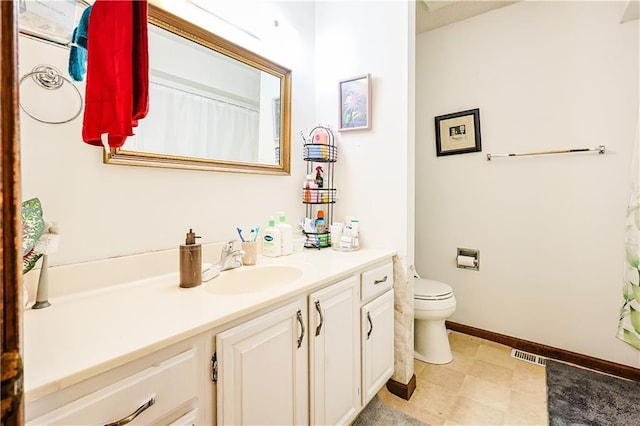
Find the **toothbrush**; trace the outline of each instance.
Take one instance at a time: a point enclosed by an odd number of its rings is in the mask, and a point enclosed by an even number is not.
[[[241,241],[244,242],[245,242],[245,239],[243,237],[241,228],[238,227],[236,228]]]
[[[259,226],[255,228],[255,235],[253,240],[254,242],[256,241],[259,234],[260,228]]]
[[[251,236],[251,241],[255,242],[257,237],[256,228],[252,228],[250,232]]]

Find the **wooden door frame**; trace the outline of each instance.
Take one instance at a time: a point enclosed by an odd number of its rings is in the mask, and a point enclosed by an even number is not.
[[[2,178],[0,185],[1,218],[0,234],[3,244],[0,259],[0,271],[3,283],[0,293],[0,329],[2,345],[1,371],[2,381],[1,385],[2,399],[1,424],[6,425],[20,425],[24,423],[23,373],[21,351],[22,306],[21,301],[22,262],[20,232],[21,222],[20,187],[18,89],[18,54],[18,29],[17,25],[18,5],[17,0],[0,1],[0,47],[2,54],[0,61],[0,144],[0,174]]]

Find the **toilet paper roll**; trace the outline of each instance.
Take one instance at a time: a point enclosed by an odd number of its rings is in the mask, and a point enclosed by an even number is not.
[[[476,261],[475,257],[459,255],[458,257],[457,255],[457,265],[460,266],[475,267],[476,265]]]

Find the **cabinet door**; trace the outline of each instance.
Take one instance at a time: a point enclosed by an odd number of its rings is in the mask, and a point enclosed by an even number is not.
[[[367,404],[392,375],[394,370],[394,290],[390,290],[363,306],[361,313],[362,335],[363,406]]]
[[[357,277],[352,277],[310,295],[309,304],[310,362],[311,370],[310,379],[311,423],[326,425],[347,424],[353,418],[360,407],[360,352],[359,343],[360,339],[359,310],[359,281]]]
[[[301,299],[295,302],[251,320],[217,335],[216,340],[218,359],[217,410],[218,424],[239,425],[243,424],[280,425],[308,424],[308,341],[305,320],[307,316],[305,300]]]

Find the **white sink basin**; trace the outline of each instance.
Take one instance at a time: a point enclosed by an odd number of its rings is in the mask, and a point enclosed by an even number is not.
[[[217,294],[237,294],[257,292],[290,284],[300,279],[303,274],[303,269],[299,267],[290,265],[265,264],[263,265],[245,266],[238,268],[221,272],[219,276],[205,284],[207,290]]]

